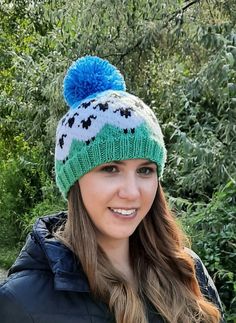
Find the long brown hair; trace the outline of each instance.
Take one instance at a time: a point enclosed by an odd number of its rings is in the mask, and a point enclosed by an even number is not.
[[[198,322],[216,323],[220,321],[220,314],[217,308],[205,299],[201,293],[195,274],[194,261],[184,248],[185,236],[170,211],[167,204],[160,183],[151,209],[130,238],[130,256],[134,274],[139,287],[136,291],[122,275],[111,263],[105,253],[97,243],[94,227],[83,204],[78,182],[71,188],[68,199],[68,218],[65,225],[56,235],[76,254],[88,279],[93,295],[103,300],[114,314],[117,323],[147,323],[146,307],[147,303],[163,317],[166,322],[177,323],[183,322],[187,323]]]

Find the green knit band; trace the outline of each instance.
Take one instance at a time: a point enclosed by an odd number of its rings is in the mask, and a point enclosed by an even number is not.
[[[85,146],[81,149],[77,149],[80,143],[74,139],[72,151],[70,151],[68,160],[64,162],[56,160],[55,164],[56,170],[56,178],[57,184],[64,197],[66,198],[71,187],[82,176],[94,168],[104,163],[119,160],[135,159],[139,158],[148,159],[156,163],[158,167],[158,176],[161,177],[162,175],[166,157],[166,152],[163,144],[158,145],[156,141],[147,136],[138,137],[134,135],[123,135],[125,136],[120,136],[115,139],[103,141],[98,140],[91,143],[87,146]]]

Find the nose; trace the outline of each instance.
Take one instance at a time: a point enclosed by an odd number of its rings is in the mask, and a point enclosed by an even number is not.
[[[118,192],[118,196],[123,199],[131,200],[135,200],[139,198],[141,193],[141,192],[138,180],[135,174],[128,174],[130,175],[126,175],[122,178]]]

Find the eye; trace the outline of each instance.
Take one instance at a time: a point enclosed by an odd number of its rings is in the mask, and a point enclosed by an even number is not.
[[[156,172],[156,169],[155,169],[151,167],[145,167],[147,166],[139,168],[137,172],[139,172],[137,173],[143,175],[147,176],[152,174]]]
[[[107,166],[103,166],[101,169],[102,172],[110,173],[114,173],[118,172],[118,170],[117,166],[111,165],[105,165]]]

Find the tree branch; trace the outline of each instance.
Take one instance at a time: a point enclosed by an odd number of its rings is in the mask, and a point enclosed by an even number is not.
[[[162,25],[161,29],[163,29],[167,27],[170,21],[174,20],[179,13],[183,13],[185,11],[190,7],[197,3],[199,3],[202,1],[200,0],[192,0],[192,1],[188,3],[180,9],[174,12],[169,15],[170,16],[165,24]],[[139,38],[134,45],[129,47],[126,51],[122,53],[110,54],[107,56],[120,56],[119,62],[120,61],[122,61],[124,57],[131,53],[132,52],[136,49],[142,50],[139,48],[142,42],[142,38],[140,36]]]
[[[171,14],[171,16],[168,20],[166,24],[166,25],[163,26],[163,28],[167,27],[168,23],[174,19],[175,19],[178,14],[181,13],[182,13],[188,9],[188,8],[197,3],[199,3],[202,1],[200,0],[194,0],[188,3],[182,8],[178,10]]]

